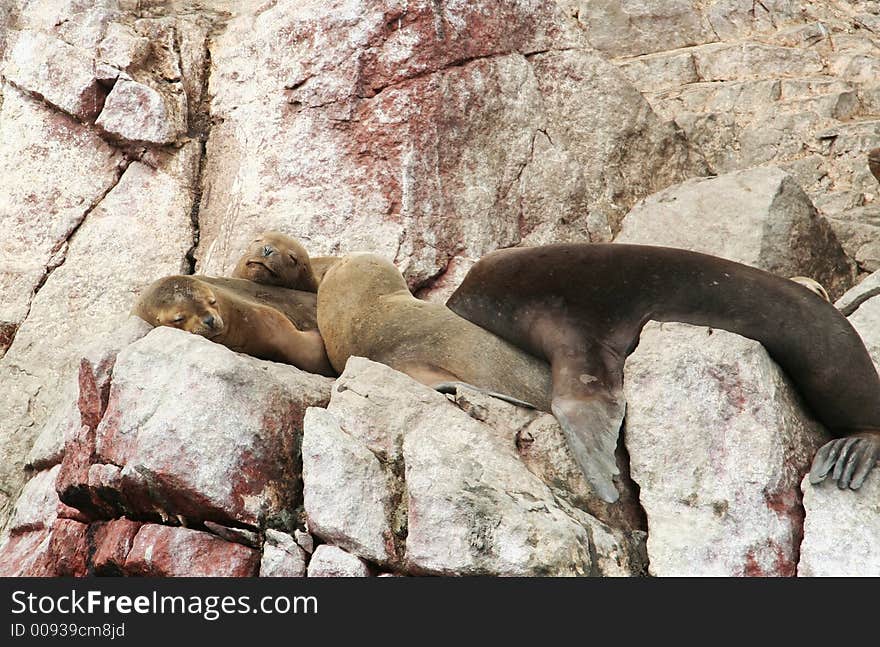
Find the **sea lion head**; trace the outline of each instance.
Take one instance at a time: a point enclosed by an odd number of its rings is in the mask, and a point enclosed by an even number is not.
[[[145,290],[134,307],[133,313],[155,326],[164,326],[173,327],[211,339],[225,333],[225,323],[220,311],[217,295],[212,286],[191,276],[169,276],[156,281]]]
[[[869,151],[867,158],[869,168],[876,179],[880,182],[880,148],[876,148]]]
[[[826,301],[830,302],[830,298],[827,292],[823,286],[815,280],[808,277],[796,276],[789,279],[805,287]]]
[[[317,284],[307,251],[297,240],[278,232],[268,231],[261,234],[251,242],[243,255],[237,263],[233,273],[233,277],[245,279],[259,283],[313,292],[317,292]]]

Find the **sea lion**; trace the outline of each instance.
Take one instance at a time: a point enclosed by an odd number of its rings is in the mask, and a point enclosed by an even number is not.
[[[862,340],[843,315],[829,303],[792,281],[725,259],[678,249],[626,244],[567,244],[494,251],[475,263],[447,304],[451,310],[551,364],[553,380],[551,409],[561,424],[577,461],[597,493],[608,502],[617,498],[611,477],[617,473],[613,455],[619,429],[615,416],[621,404],[624,360],[637,344],[642,327],[649,320],[682,322],[727,330],[759,341],[786,372],[819,420],[841,439],[825,444],[815,457],[809,478],[816,484],[830,474],[840,487],[858,489],[880,456],[880,379]]]
[[[338,258],[329,256],[311,258],[303,245],[293,238],[279,232],[268,231],[262,233],[250,243],[246,251],[236,264],[232,276],[236,278],[246,279],[257,283],[316,293],[320,282],[327,270]]]
[[[880,183],[880,148],[876,148],[869,151],[867,159],[869,168],[875,178]]]
[[[332,366],[341,373],[349,356],[361,356],[390,366],[429,386],[445,390],[449,383],[464,382],[496,395],[500,393],[515,401],[524,401],[546,411],[550,404],[550,369],[546,362],[536,358],[452,312],[443,305],[419,300],[411,294],[401,272],[389,261],[375,254],[359,253],[343,257],[328,270],[318,290],[318,325]]]
[[[342,257],[332,256],[320,256],[310,258],[314,278],[315,278],[319,286],[328,270]]]
[[[831,301],[830,297],[827,291],[820,283],[809,277],[795,276],[789,279],[805,287],[827,302]]]
[[[141,295],[131,312],[154,326],[169,326],[200,335],[236,351],[262,359],[291,364],[303,370],[328,376],[335,375],[326,355],[320,335],[315,328],[314,294],[256,285],[245,280],[174,275],[162,278],[151,284]]]

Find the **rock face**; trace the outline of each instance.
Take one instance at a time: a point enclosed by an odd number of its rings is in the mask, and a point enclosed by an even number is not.
[[[152,10],[140,12],[128,2],[14,2],[0,14],[0,69],[4,78],[0,103],[0,222],[5,232],[0,248],[0,357],[0,520],[7,519],[13,499],[25,480],[24,463],[38,431],[59,402],[66,399],[63,386],[75,375],[86,342],[123,324],[138,292],[159,276],[192,270],[188,254],[198,234],[192,216],[197,192],[205,109],[201,105],[207,32],[218,16],[210,10],[178,16],[172,3],[153,3]],[[137,101],[104,101],[108,94],[119,97],[130,84],[161,94],[165,123]],[[143,118],[165,134],[160,138],[122,128]],[[138,143],[173,144],[165,149],[145,148]]]
[[[644,327],[638,348],[626,361],[625,393],[627,400],[626,442],[631,458],[632,477],[640,485],[640,499],[648,518],[648,553],[652,575],[792,576],[796,573],[804,514],[798,485],[816,450],[828,436],[821,427],[809,419],[792,387],[758,342],[723,331],[680,324],[650,323]]]
[[[779,372],[758,347],[720,333],[649,328],[627,371],[631,410],[617,450],[619,504],[598,502],[582,476],[552,415],[516,407],[463,387],[447,398],[366,360],[354,360],[330,392],[332,381],[234,354],[202,339],[150,327],[128,315],[139,292],[156,277],[176,273],[225,274],[254,233],[273,227],[302,239],[314,256],[366,249],[393,258],[418,296],[443,301],[479,257],[502,246],[625,240],[710,251],[782,274],[810,274],[839,296],[856,278],[865,279],[838,302],[880,363],[880,284],[868,273],[880,270],[880,187],[866,165],[866,152],[880,145],[880,8],[875,1],[746,0],[519,0],[459,2],[360,0],[246,2],[177,0],[10,0],[0,3],[0,474],[0,575],[389,575],[876,574],[876,474],[859,494],[800,484],[818,436]]]
[[[880,192],[864,161],[866,152],[880,143],[876,128],[880,108],[876,72],[880,67],[880,50],[876,45],[878,8],[874,2],[811,2],[803,0],[753,3],[736,0],[709,2],[642,0],[607,2],[603,0],[558,0],[584,26],[587,39],[613,62],[637,86],[659,116],[674,120],[703,155],[715,174],[775,165],[792,174],[836,232],[848,256],[858,264],[860,270],[870,272],[880,268],[880,208],[876,202]]]
[[[608,240],[628,206],[644,195],[702,170],[678,132],[657,118],[621,74],[590,49],[581,31],[548,0],[496,3],[368,2],[312,4],[283,0],[252,15],[247,12],[231,20],[212,48],[212,114],[219,122],[209,137],[206,189],[200,215],[199,268],[209,273],[228,272],[254,233],[270,228],[296,233],[316,255],[367,249],[395,259],[412,287],[428,289],[446,273],[455,258],[465,263],[501,246],[569,240]],[[618,169],[613,175],[603,172],[608,164]]]
[[[815,279],[836,296],[852,283],[852,268],[829,225],[819,217],[810,200],[791,175],[777,168],[763,168],[736,172],[709,179],[694,179],[667,189],[642,200],[627,214],[616,242],[663,245],[711,254],[760,268],[783,277],[806,276]]]

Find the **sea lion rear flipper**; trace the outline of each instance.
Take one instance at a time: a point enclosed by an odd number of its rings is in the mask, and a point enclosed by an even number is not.
[[[816,485],[830,475],[831,479],[836,481],[840,489],[859,489],[870,471],[880,459],[880,431],[866,431],[830,441],[821,447],[814,458],[809,477],[810,483]]]
[[[521,407],[533,409],[538,409],[535,405],[512,396],[481,388],[463,381],[445,381],[432,386],[435,390],[441,393],[454,395],[458,387],[463,386],[484,394]]]
[[[608,349],[583,337],[577,347],[559,345],[551,359],[553,390],[551,409],[563,431],[576,461],[594,492],[605,501],[611,503],[617,500],[619,495],[612,478],[619,473],[615,456],[618,436],[625,412],[625,401],[622,394],[622,362],[619,356]]]
[[[615,457],[619,429],[625,412],[625,402],[616,398],[609,399],[601,398],[578,399],[555,397],[551,403],[552,411],[564,433],[575,460],[595,493],[606,502],[612,503],[618,499],[619,495],[612,478],[619,473]]]

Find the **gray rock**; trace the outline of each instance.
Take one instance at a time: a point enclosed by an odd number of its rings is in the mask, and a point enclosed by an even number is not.
[[[303,421],[304,432],[302,448],[303,464],[304,500],[310,531],[324,539],[379,564],[387,564],[396,558],[394,542],[390,529],[390,517],[393,512],[395,493],[378,458],[364,444],[345,432],[331,413],[323,409],[309,408]]]
[[[311,554],[314,552],[314,540],[311,534],[297,529],[294,532],[294,537],[297,543],[306,553]]]
[[[259,573],[260,577],[306,577],[306,553],[290,535],[267,528]]]
[[[874,297],[863,302],[848,318],[850,322],[860,335],[879,372],[880,370],[880,297]]]
[[[813,487],[805,477],[802,484],[806,517],[797,576],[858,577],[880,577],[880,556],[877,549],[877,542],[880,535],[880,473],[876,467],[858,491],[840,490],[831,482],[823,482]]]
[[[352,357],[335,385],[327,413],[310,409],[305,432],[304,467],[307,511],[310,531],[325,539],[331,538],[356,554],[399,571],[441,574],[539,575],[631,574],[640,570],[635,539],[622,531],[613,531],[598,520],[568,504],[521,462],[515,437],[520,426],[512,415],[508,429],[472,396],[464,411],[440,394],[383,365]],[[480,421],[480,417],[494,420],[492,424]]]
[[[817,449],[829,435],[808,416],[792,386],[759,343],[724,331],[686,325],[649,323],[643,330],[638,348],[626,361],[624,388],[628,404],[625,438],[630,453],[632,478],[640,487],[640,499],[648,518],[649,534],[647,544],[651,575],[685,576],[795,575],[803,518],[799,484]]]
[[[717,38],[690,0],[621,0],[617,1],[599,0],[559,0],[560,4],[567,7],[583,26],[592,46],[610,57],[638,55],[687,47],[713,41]]]
[[[16,503],[8,528],[11,534],[50,528],[58,517],[58,510],[60,503],[55,488],[55,480],[61,467],[55,466],[54,468],[40,472],[28,481]]]
[[[827,224],[818,215],[810,200],[790,175],[777,168],[761,168],[732,173],[714,178],[690,180],[646,198],[630,211],[615,242],[662,245],[708,253],[756,267],[784,277],[807,276],[820,282],[832,294],[839,294],[852,283],[852,270],[839,244]]]
[[[371,575],[368,565],[361,559],[335,546],[325,544],[317,547],[308,564],[308,577],[367,577]]]
[[[82,120],[92,119],[100,112],[104,102],[105,92],[98,83],[94,73],[94,61],[88,53],[45,34],[28,30],[22,30],[12,37],[7,46],[6,61],[3,69],[5,77],[19,88],[43,98],[48,103]]]
[[[128,26],[112,22],[108,27],[104,37],[97,49],[98,60],[113,66],[121,70],[140,64],[150,53],[150,43],[148,39],[139,35]]]
[[[297,505],[301,486],[297,457],[303,416],[308,406],[325,404],[331,380],[290,367],[241,355],[201,337],[162,326],[122,351],[116,361],[107,411],[97,429],[96,461],[122,467],[119,496],[133,512],[143,515],[155,510],[167,518],[179,516],[192,521],[233,522],[261,527],[270,521],[289,525],[289,511]]]
[[[154,144],[169,144],[174,142],[186,131],[187,107],[186,94],[179,88],[161,92],[145,84],[126,79],[120,79],[109,94],[96,124],[110,135],[130,142]]]

